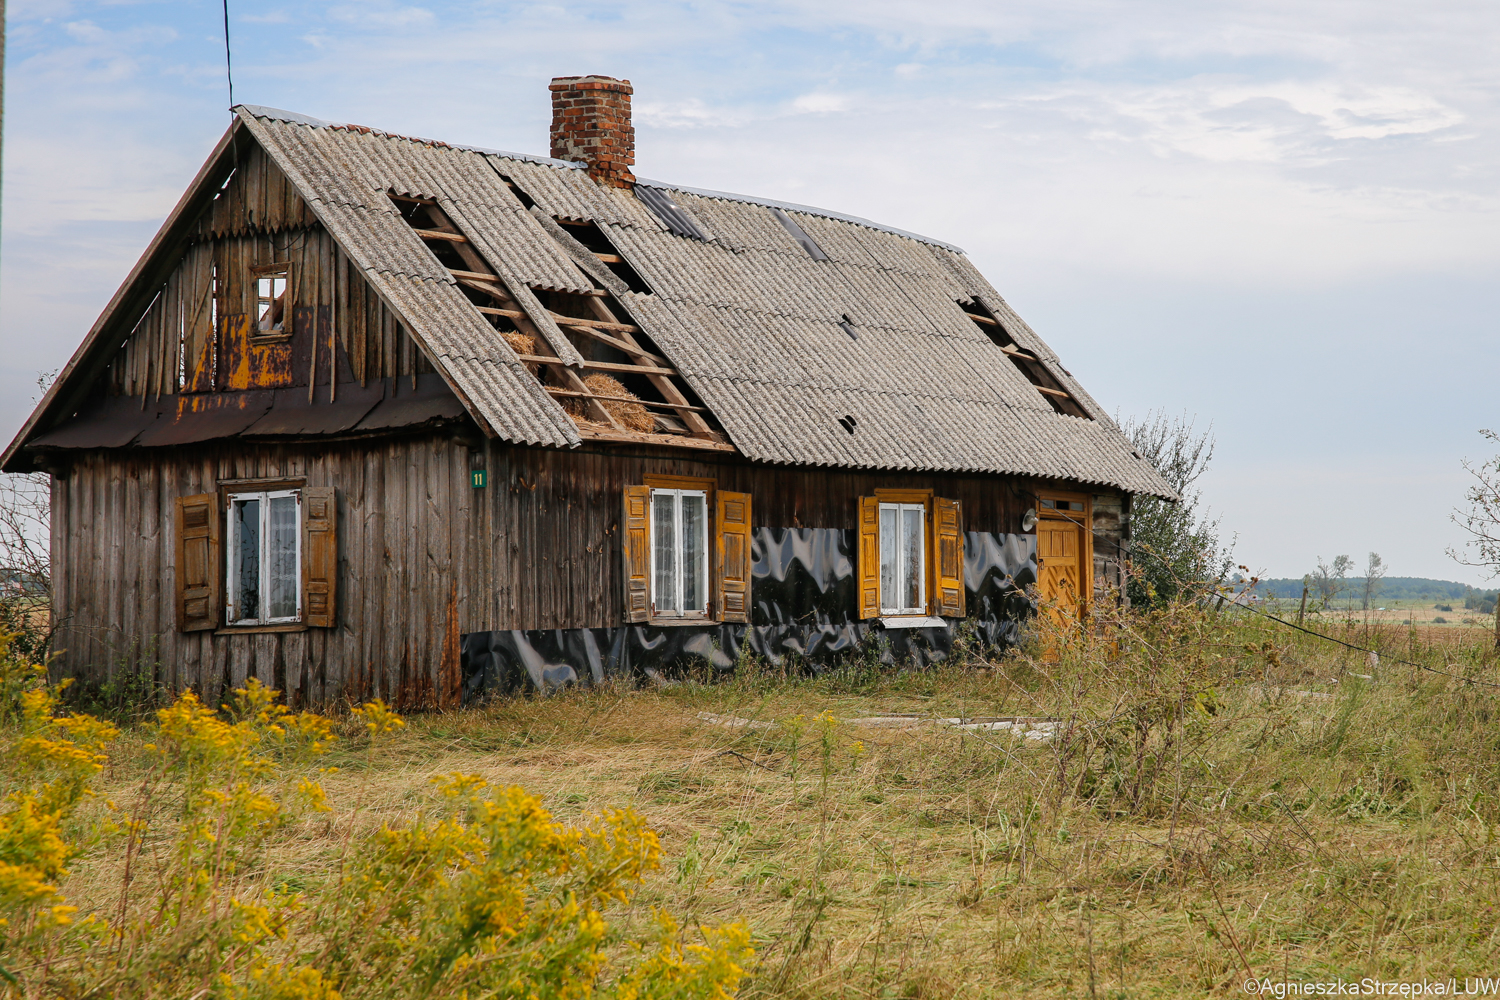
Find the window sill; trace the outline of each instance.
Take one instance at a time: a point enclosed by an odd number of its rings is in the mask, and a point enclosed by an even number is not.
[[[659,627],[697,626],[720,624],[714,619],[704,616],[705,617],[682,618],[675,617],[669,618],[649,618],[646,624]]]
[[[233,626],[215,630],[214,635],[254,634],[261,633],[285,633],[306,631],[311,627],[303,623],[284,623],[282,624],[246,626]]]
[[[947,627],[947,621],[940,617],[917,615],[903,615],[899,616],[884,616],[877,619],[885,629],[896,629],[942,627]]]

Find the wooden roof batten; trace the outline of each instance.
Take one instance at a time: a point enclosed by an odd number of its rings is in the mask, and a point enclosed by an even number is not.
[[[519,360],[544,368],[562,381],[564,393],[549,393],[583,400],[590,418],[616,432],[627,431],[603,403],[607,401],[634,402],[653,408],[671,409],[688,429],[688,436],[722,444],[724,438],[703,418],[708,408],[694,405],[672,380],[679,375],[666,359],[645,349],[634,336],[642,330],[637,324],[623,322],[606,301],[609,294],[606,289],[594,289],[579,296],[596,318],[571,317],[548,309],[544,314],[556,325],[620,351],[634,360],[629,364],[582,359],[569,363],[552,350],[531,315],[458,226],[446,215],[439,200],[391,193],[391,200],[415,204],[428,215],[432,228],[424,229],[412,224],[412,231],[420,238],[448,245],[467,266],[463,269],[448,267],[448,273],[463,285],[492,298],[499,306],[474,306],[481,315],[506,317],[547,354],[517,354]],[[595,393],[581,378],[576,369],[643,376],[664,397],[662,402]],[[681,443],[678,435],[646,435],[636,431],[633,436],[650,437],[654,442],[675,446]],[[595,252],[594,256],[605,263],[618,256]]]

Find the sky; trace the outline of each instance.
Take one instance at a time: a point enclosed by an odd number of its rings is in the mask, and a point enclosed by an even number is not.
[[[1500,262],[1500,9],[1487,2],[1224,0],[1199,2],[810,0],[562,3],[228,1],[235,100],[411,135],[545,155],[552,76],[600,73],[634,82],[638,176],[827,207],[958,244],[1104,406],[1126,420],[1160,410],[1211,431],[1217,447],[1202,493],[1244,565],[1270,576],[1302,576],[1321,558],[1379,551],[1393,574],[1485,582],[1487,571],[1458,565],[1446,552],[1465,541],[1450,515],[1465,506],[1465,462],[1493,456],[1479,429],[1500,426],[1487,376],[1496,369]],[[0,432],[8,441],[29,413],[38,375],[62,367],[228,124],[223,7],[199,2],[10,0],[0,253]]]

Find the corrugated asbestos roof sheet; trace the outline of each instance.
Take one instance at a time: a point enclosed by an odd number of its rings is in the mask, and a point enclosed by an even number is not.
[[[599,186],[573,163],[389,135],[263,108],[245,107],[241,117],[438,365],[474,414],[502,438],[523,443],[569,447],[581,441],[576,427],[460,292],[453,279],[397,214],[386,193],[435,198],[471,239],[562,357],[576,361],[578,354],[528,289],[582,292],[595,286],[578,251],[547,217],[593,221],[654,292],[640,295],[610,284],[618,298],[717,418],[737,450],[754,461],[816,466],[1021,474],[1119,487],[1132,492],[1171,497],[1173,493],[1098,405],[956,247],[837,213],[784,203],[642,181],[663,190],[706,239],[678,236],[631,191]],[[1091,415],[1092,420],[1058,414],[961,308],[977,301],[1001,321],[1020,347],[1034,354]],[[815,261],[771,211],[786,212],[828,257]],[[538,206],[529,213],[503,178],[519,186]],[[839,324],[846,315],[859,336],[856,341]],[[853,435],[839,421],[854,417]]]

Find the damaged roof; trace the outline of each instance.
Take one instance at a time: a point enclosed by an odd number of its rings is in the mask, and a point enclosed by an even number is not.
[[[1036,333],[1013,311],[956,246],[823,209],[639,180],[635,190],[598,184],[576,163],[397,136],[266,108],[240,106],[234,130],[256,139],[419,343],[477,422],[498,439],[567,448],[582,443],[577,426],[463,295],[456,280],[398,214],[390,194],[436,199],[514,294],[559,357],[570,361],[577,353],[531,293],[532,289],[587,293],[604,282],[716,419],[736,451],[755,462],[846,468],[1020,474],[1100,485],[1173,499],[1176,495]],[[651,291],[633,292],[558,236],[554,219],[596,223]],[[987,313],[1089,416],[1060,414],[973,318]],[[59,384],[7,451],[5,465],[42,426]],[[528,210],[506,179],[536,204]],[[71,375],[87,343],[58,383]]]

